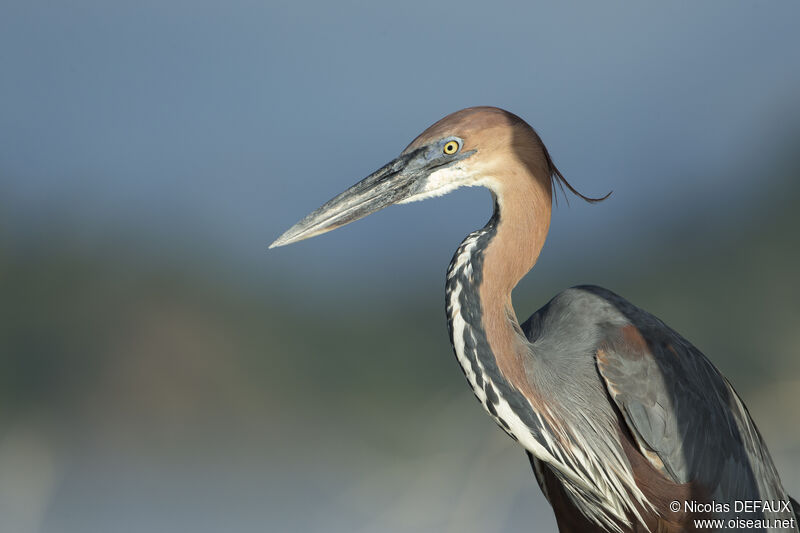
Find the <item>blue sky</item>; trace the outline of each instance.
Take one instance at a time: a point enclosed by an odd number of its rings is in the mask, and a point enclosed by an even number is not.
[[[3,7],[0,22],[0,192],[6,227],[14,232],[60,233],[95,247],[122,237],[148,242],[166,254],[195,247],[217,250],[235,270],[302,271],[316,277],[334,269],[346,273],[398,264],[402,272],[419,271],[429,260],[443,266],[462,237],[489,218],[488,194],[472,189],[449,198],[396,208],[329,235],[266,255],[266,245],[303,215],[395,156],[422,129],[449,112],[472,105],[498,105],[521,115],[540,132],[559,167],[575,186],[590,196],[614,190],[612,200],[593,208],[576,201],[556,212],[547,253],[571,261],[610,242],[623,247],[655,235],[683,216],[725,217],[731,206],[746,204],[761,187],[757,179],[742,180],[742,170],[770,153],[800,112],[800,35],[796,30],[800,4],[792,2],[549,3],[479,3],[257,2],[238,0],[222,3],[196,2],[21,2]]]

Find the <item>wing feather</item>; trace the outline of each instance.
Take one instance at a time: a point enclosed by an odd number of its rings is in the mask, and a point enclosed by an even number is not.
[[[697,482],[708,491],[709,497],[728,502],[744,499],[786,499],[779,477],[762,438],[743,403],[731,385],[700,351],[659,320],[614,295],[614,303],[629,320],[629,324],[612,330],[596,353],[597,367],[610,395],[644,456],[659,470],[676,483]]]

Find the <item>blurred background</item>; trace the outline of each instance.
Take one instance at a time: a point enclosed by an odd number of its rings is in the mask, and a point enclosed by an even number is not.
[[[444,314],[444,274],[451,256],[465,234],[482,226],[492,213],[487,191],[470,189],[428,202],[392,208],[321,238],[267,252],[267,244],[309,211],[393,158],[425,127],[452,111],[471,105],[497,105],[517,113],[537,128],[563,174],[585,195],[614,194],[598,206],[560,200],[540,263],[515,292],[515,307],[523,320],[561,289],[584,282],[605,285],[659,316],[703,350],[734,384],[754,415],[790,492],[800,496],[800,253],[798,201],[800,197],[800,4],[793,2],[552,3],[402,2],[380,5],[369,2],[144,1],[129,3],[76,0],[66,3],[11,0],[0,5],[0,531],[12,533],[350,531],[555,531],[555,524],[521,450],[497,428],[474,400],[449,347]]]

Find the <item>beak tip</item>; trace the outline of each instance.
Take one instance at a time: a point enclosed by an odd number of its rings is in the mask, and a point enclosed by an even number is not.
[[[268,249],[271,249],[283,246],[285,243],[280,241],[282,241],[282,239],[280,238],[278,238],[268,246]]]
[[[268,249],[274,249],[272,248],[282,247],[294,243],[308,237],[303,237],[301,232],[296,231],[295,227],[293,227],[288,230],[282,234],[273,242],[268,246]]]
[[[409,175],[404,174],[403,170],[408,161],[398,158],[327,202],[290,228],[269,245],[268,249],[280,247],[323,234],[362,218],[383,208],[398,202],[407,196]]]

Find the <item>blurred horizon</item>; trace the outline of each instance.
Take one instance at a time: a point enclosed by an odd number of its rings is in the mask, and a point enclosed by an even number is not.
[[[800,291],[798,287],[800,206],[800,75],[797,3],[634,6],[620,3],[535,6],[505,2],[494,5],[360,4],[147,1],[129,5],[80,0],[69,5],[21,2],[0,8],[0,502],[0,530],[17,533],[326,531],[555,531],[555,522],[521,450],[494,425],[473,398],[449,346],[444,313],[444,272],[459,242],[492,215],[488,192],[475,189],[388,210],[318,238],[267,252],[268,243],[306,214],[394,157],[426,126],[463,106],[496,105],[518,114],[537,129],[563,174],[584,195],[613,195],[594,206],[560,194],[547,243],[538,264],[513,293],[521,321],[566,287],[585,283],[605,286],[661,318],[703,351],[736,387],[763,435],[790,494],[800,497]]]

